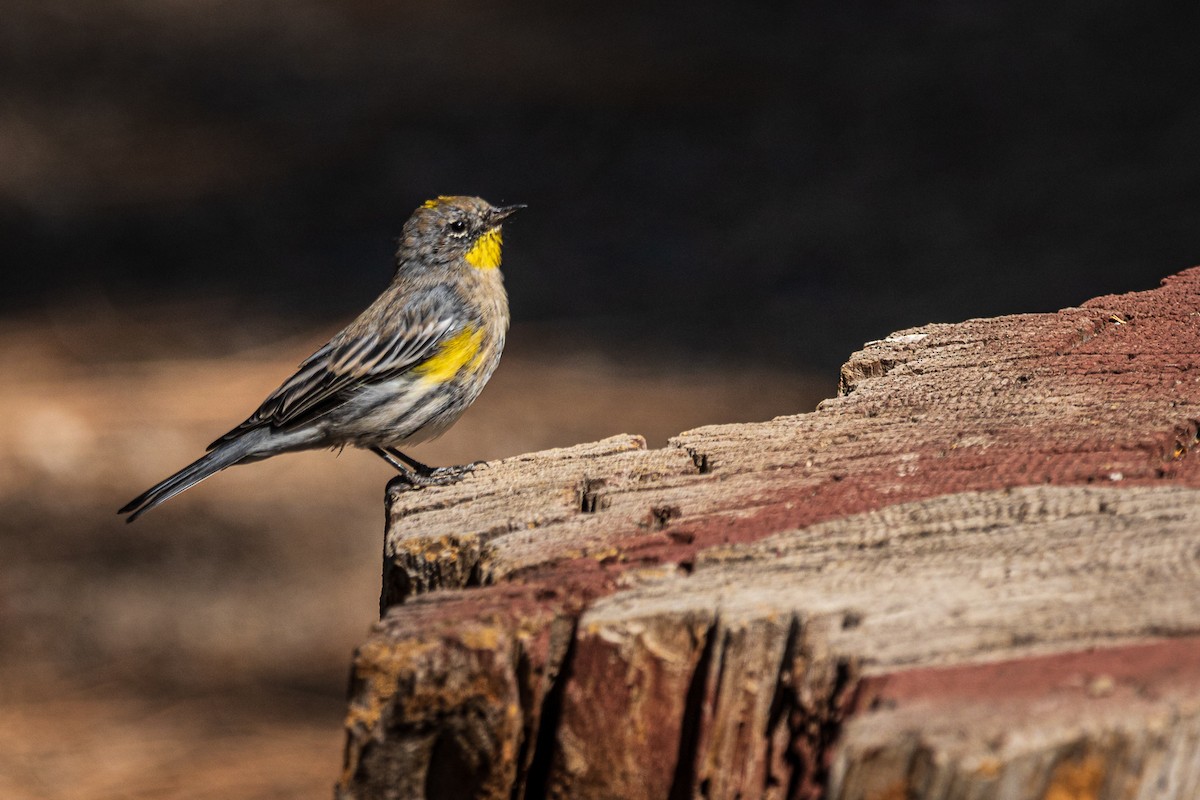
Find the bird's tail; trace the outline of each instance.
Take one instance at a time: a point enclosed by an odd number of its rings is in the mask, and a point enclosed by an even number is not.
[[[129,514],[125,522],[132,522],[144,513],[220,471],[241,461],[250,453],[250,444],[242,439],[235,439],[219,446],[183,469],[147,490],[120,509],[117,514]]]

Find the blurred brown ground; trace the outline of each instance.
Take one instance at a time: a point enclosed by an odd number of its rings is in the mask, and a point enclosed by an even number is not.
[[[132,496],[199,455],[207,443],[245,417],[332,329],[297,332],[283,325],[236,322],[218,309],[186,308],[135,314],[85,307],[0,323],[0,504],[4,560],[0,575],[0,798],[239,798],[328,797],[340,760],[343,701],[350,653],[377,615],[386,464],[359,451],[301,453],[229,471],[173,500],[134,525],[125,525],[114,511]],[[834,379],[733,364],[698,364],[627,350],[616,356],[573,343],[554,330],[517,327],[499,372],[474,408],[445,438],[413,450],[414,456],[436,464],[495,458],[627,432],[645,434],[653,447],[688,427],[807,411],[833,390]]]

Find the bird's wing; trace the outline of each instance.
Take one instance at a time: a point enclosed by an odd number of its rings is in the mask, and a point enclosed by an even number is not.
[[[292,428],[318,417],[341,404],[349,393],[362,386],[397,376],[436,354],[441,343],[462,329],[468,318],[457,296],[444,290],[432,290],[408,298],[400,312],[386,316],[376,325],[360,325],[361,318],[304,361],[295,373],[270,395],[246,421],[210,445],[210,449],[251,429],[267,425],[280,428]]]

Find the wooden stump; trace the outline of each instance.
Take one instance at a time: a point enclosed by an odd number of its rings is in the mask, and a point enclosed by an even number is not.
[[[1200,410],[1200,267],[1169,278],[1158,290],[1099,298],[1072,310],[918,327],[869,344],[843,367],[839,394],[812,413],[685,432],[660,451],[631,436],[507,459],[453,487],[389,493],[381,620],[355,657],[341,798],[1047,798],[1194,798],[1200,796],[1200,466],[1195,448]]]

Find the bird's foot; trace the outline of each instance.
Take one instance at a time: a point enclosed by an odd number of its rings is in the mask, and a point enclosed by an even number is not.
[[[422,470],[404,470],[389,482],[388,487],[389,491],[401,491],[416,488],[422,488],[451,485],[457,483],[481,466],[485,466],[486,462],[479,461],[468,464],[440,467],[427,467]]]

